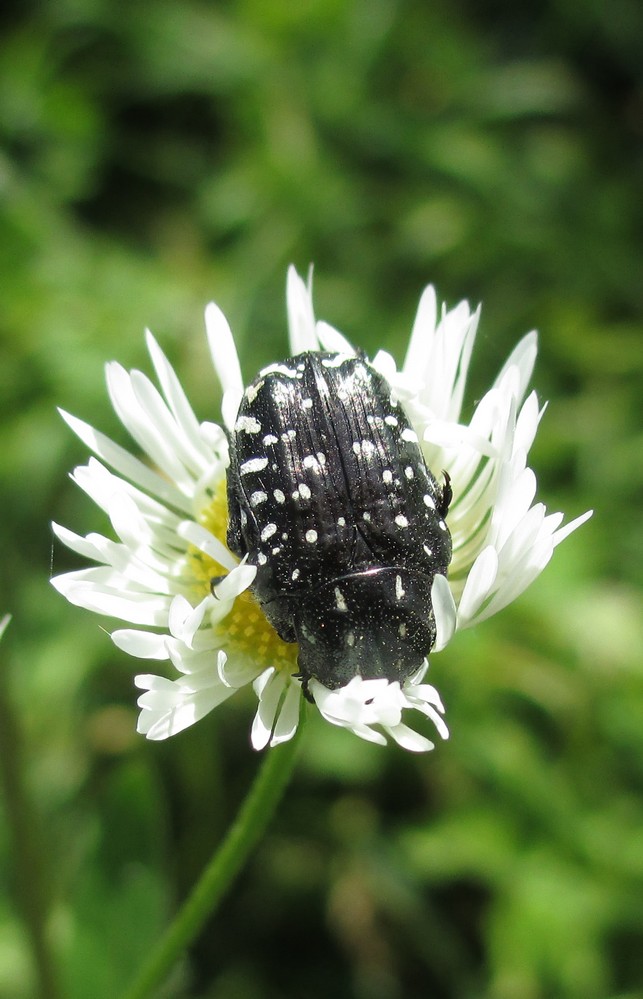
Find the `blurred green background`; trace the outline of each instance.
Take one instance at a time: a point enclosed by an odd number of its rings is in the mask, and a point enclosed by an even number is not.
[[[1,611],[14,615],[1,647],[0,724],[5,800],[0,815],[0,997],[4,999],[109,999],[118,995],[194,880],[231,818],[260,761],[247,744],[254,697],[242,695],[166,745],[135,736],[134,662],[115,650],[96,617],[66,604],[48,584],[48,575],[79,564],[50,535],[51,518],[82,532],[106,529],[103,519],[66,476],[87,455],[55,413],[59,404],[129,444],[107,403],[102,364],[112,358],[150,370],[141,332],[149,324],[175,365],[201,419],[217,419],[220,398],[207,358],[201,314],[209,298],[220,303],[236,332],[246,376],[285,352],[285,266],[315,264],[316,311],[371,353],[384,346],[401,359],[420,291],[431,280],[451,306],[463,296],[484,305],[468,400],[478,399],[521,333],[537,325],[542,335],[534,385],[550,404],[533,455],[542,500],[572,517],[594,506],[595,518],[562,546],[541,579],[509,611],[458,639],[432,663],[433,678],[446,699],[452,738],[427,757],[374,747],[312,719],[294,783],[261,848],[162,995],[206,999],[632,999],[643,996],[643,627],[641,619],[642,486],[642,250],[643,8],[634,0],[512,3],[507,0],[226,0],[222,3],[59,0],[9,5],[0,16],[0,330],[2,537]],[[60,985],[39,983],[33,950],[45,924],[48,950],[40,951],[41,980],[53,951]]]

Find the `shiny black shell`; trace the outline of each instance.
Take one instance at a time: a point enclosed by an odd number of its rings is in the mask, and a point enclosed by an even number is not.
[[[308,351],[265,368],[244,393],[230,443],[230,462],[227,479],[229,514],[228,545],[240,558],[247,554],[258,571],[252,588],[270,622],[285,641],[299,643],[298,663],[305,688],[312,677],[334,690],[356,676],[403,681],[419,668],[436,640],[430,587],[436,574],[446,574],[451,557],[451,539],[445,520],[451,491],[447,480],[441,487],[426,466],[416,435],[387,381],[361,356]]]

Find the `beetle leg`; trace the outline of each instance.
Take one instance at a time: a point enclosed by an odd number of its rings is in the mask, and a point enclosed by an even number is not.
[[[437,509],[438,514],[444,519],[446,516],[453,496],[452,489],[450,484],[451,480],[448,472],[443,469],[444,481],[441,492],[441,497]]]
[[[292,678],[298,680],[302,680],[301,686],[302,692],[306,700],[310,703],[314,703],[314,699],[310,692],[308,685],[311,677],[305,677],[302,672],[292,674]]]

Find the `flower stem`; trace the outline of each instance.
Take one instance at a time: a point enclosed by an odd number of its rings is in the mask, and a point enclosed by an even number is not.
[[[5,815],[13,850],[13,872],[18,895],[16,901],[21,913],[33,958],[39,996],[43,999],[57,999],[60,995],[57,972],[48,934],[48,923],[51,905],[50,886],[46,861],[47,855],[44,849],[40,832],[41,826],[29,795],[24,775],[24,753],[23,734],[8,686],[4,663],[0,671],[0,791],[4,800]],[[7,614],[0,622],[0,639],[10,619]]]
[[[275,811],[293,771],[303,724],[304,710],[302,706],[299,726],[293,739],[266,752],[261,767],[235,820],[222,843],[218,847],[190,895],[131,986],[123,995],[123,999],[147,999],[162,982],[184,950],[195,938],[207,919],[215,912],[224,895],[263,833]]]

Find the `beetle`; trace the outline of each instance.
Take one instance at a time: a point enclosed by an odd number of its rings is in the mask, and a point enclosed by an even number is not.
[[[420,668],[437,637],[430,590],[436,574],[446,574],[453,548],[445,519],[452,494],[448,474],[442,487],[427,467],[415,432],[388,381],[360,354],[307,351],[264,368],[245,391],[229,441],[230,459],[227,476],[228,548],[258,568],[252,589],[266,616],[284,642],[298,642],[298,676],[309,699],[308,683],[314,678],[330,689],[340,688],[356,676],[403,682]]]

